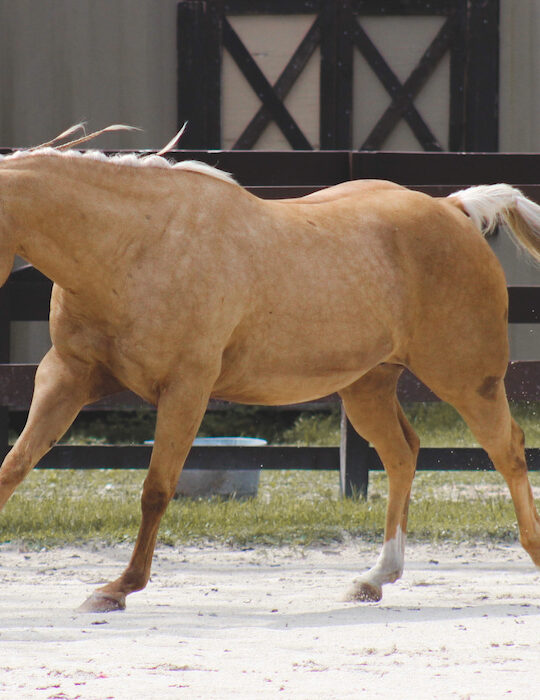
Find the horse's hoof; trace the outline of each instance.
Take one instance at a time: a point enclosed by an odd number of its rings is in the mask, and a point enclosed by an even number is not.
[[[78,608],[78,612],[89,613],[104,613],[125,610],[126,604],[124,594],[120,593],[115,594],[96,591]]]
[[[352,587],[347,593],[343,599],[347,602],[379,602],[382,598],[382,587],[379,585],[373,584],[360,580],[355,580]]]

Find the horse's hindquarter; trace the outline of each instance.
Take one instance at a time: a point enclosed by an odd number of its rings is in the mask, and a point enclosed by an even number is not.
[[[214,394],[234,400],[262,403],[283,403],[308,399],[341,389],[381,362],[394,362],[411,366],[450,361],[447,355],[452,354],[456,363],[463,362],[465,349],[474,358],[471,343],[477,341],[479,354],[485,356],[488,346],[494,347],[493,364],[504,364],[506,336],[504,322],[506,288],[500,266],[484,240],[461,213],[443,201],[402,189],[343,197],[323,204],[267,203],[273,217],[266,217],[258,259],[250,260],[256,272],[248,309],[224,352],[222,373]]]

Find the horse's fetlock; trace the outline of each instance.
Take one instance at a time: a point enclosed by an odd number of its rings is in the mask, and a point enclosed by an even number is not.
[[[143,590],[147,586],[148,578],[143,571],[128,571],[123,574],[122,580],[123,585],[122,587],[126,593],[130,593],[139,591]]]
[[[525,551],[529,554],[535,565],[540,567],[540,532],[536,533],[522,532],[520,535],[520,542]]]

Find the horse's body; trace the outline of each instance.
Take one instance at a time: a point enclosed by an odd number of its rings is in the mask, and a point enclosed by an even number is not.
[[[377,448],[389,476],[389,500],[384,547],[377,565],[356,581],[350,598],[380,599],[382,585],[401,575],[408,502],[419,443],[396,400],[396,380],[407,366],[435,392],[458,408],[507,481],[515,503],[522,542],[536,564],[540,566],[540,524],[527,478],[522,433],[510,417],[503,384],[508,358],[506,285],[502,269],[469,215],[493,220],[504,211],[528,251],[540,259],[539,208],[508,187],[466,192],[453,198],[435,199],[388,182],[366,181],[346,183],[300,199],[264,202],[217,171],[194,165],[181,167],[134,167],[48,151],[5,159],[0,165],[0,281],[6,280],[17,252],[54,280],[50,323],[53,346],[39,366],[28,424],[0,470],[0,507],[51,445],[61,437],[83,405],[126,387],[158,406],[155,445],[142,496],[142,524],[131,562],[120,578],[95,592],[84,605],[89,611],[123,608],[126,594],[146,586],[158,527],[210,397],[246,403],[273,404],[300,402],[339,391],[353,426]]]

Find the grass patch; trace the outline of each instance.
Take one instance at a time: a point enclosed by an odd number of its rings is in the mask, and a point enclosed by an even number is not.
[[[471,447],[479,446],[463,420],[452,406],[441,402],[434,403],[418,403],[405,405],[404,409],[408,419],[419,436],[423,447]],[[306,444],[317,445],[339,445],[340,437],[340,413],[337,408],[326,414],[316,414],[302,413],[296,417],[295,422],[278,437],[279,442],[302,445]],[[526,443],[528,447],[540,446],[540,402],[512,404],[511,409],[513,416],[525,432]]]
[[[334,472],[262,471],[258,497],[244,501],[215,499],[174,501],[169,505],[160,530],[160,542],[174,545],[212,541],[237,546],[264,544],[304,545],[342,540],[348,537],[379,539],[383,532],[386,501],[386,476],[380,472],[370,474],[369,498],[366,502],[340,498],[338,473]],[[94,541],[113,543],[135,540],[140,520],[139,497],[145,473],[141,471],[92,470],[87,472],[64,470],[35,470],[17,490],[0,516],[0,542],[17,541],[32,546],[47,546]],[[517,530],[513,508],[501,477],[494,472],[419,472],[414,483],[408,535],[416,539],[464,541],[473,539],[516,540]],[[251,407],[239,407],[227,415],[216,413],[207,416],[200,432],[204,435],[246,435],[264,437],[273,443],[339,445],[339,410],[319,414],[287,412],[282,415]],[[424,446],[467,446],[476,444],[457,414],[450,406],[438,403],[407,406],[406,411]],[[125,414],[97,416],[74,428],[69,437],[70,442],[132,442],[152,437],[154,415],[142,412],[131,422],[125,420]],[[540,402],[512,406],[514,415],[525,431],[528,446],[540,446]],[[540,473],[530,473],[532,485],[540,489]]]
[[[386,501],[386,478],[384,474],[372,474],[369,500],[340,499],[337,472],[262,472],[258,497],[243,501],[216,499],[182,499],[171,503],[162,522],[159,539],[161,543],[173,545],[213,542],[238,546],[285,544],[299,546],[340,541],[350,537],[360,537],[366,540],[379,540],[383,532]],[[18,541],[30,546],[52,546],[97,541],[112,543],[134,542],[140,520],[139,495],[144,473],[100,470],[85,472],[38,470],[32,473],[8,503],[0,519],[0,542]],[[416,477],[410,514],[409,537],[419,540],[516,540],[517,530],[512,505],[499,475],[492,473],[453,473],[421,472]],[[540,474],[532,473],[531,482],[540,489]]]

